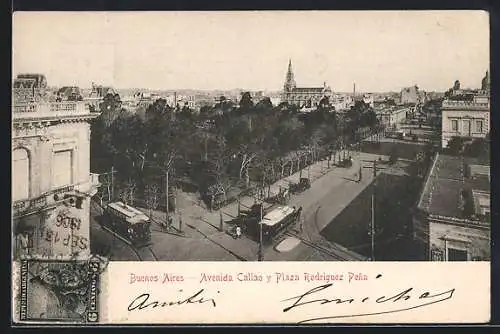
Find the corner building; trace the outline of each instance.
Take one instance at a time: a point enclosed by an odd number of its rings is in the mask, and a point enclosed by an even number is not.
[[[66,102],[50,103],[42,101],[34,102],[19,100],[13,101],[12,114],[12,201],[13,253],[15,260],[25,256],[37,258],[58,258],[63,259],[71,257],[84,258],[90,256],[90,197],[96,193],[98,184],[98,176],[90,173],[90,121],[99,114],[90,112],[88,106],[83,102]]]

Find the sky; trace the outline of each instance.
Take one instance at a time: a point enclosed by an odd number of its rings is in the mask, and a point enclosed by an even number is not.
[[[117,88],[182,89],[221,89],[282,90],[289,59],[291,59],[298,87],[319,87],[325,82],[335,91],[351,92],[355,81],[357,91],[370,92],[396,91],[415,84],[427,91],[443,91],[451,87],[456,79],[460,80],[462,87],[478,88],[489,66],[489,18],[486,11],[297,11],[233,12],[15,12],[13,19],[13,78],[20,73],[44,73],[50,86],[74,85],[83,88],[89,88],[92,82]]]

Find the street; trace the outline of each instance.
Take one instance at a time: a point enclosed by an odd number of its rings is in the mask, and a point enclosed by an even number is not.
[[[100,227],[96,220],[99,212],[92,210],[92,245],[102,253],[108,251],[113,260],[149,260],[155,258],[161,261],[181,261],[192,260],[207,261],[224,260],[233,261],[238,260],[257,261],[258,243],[246,237],[235,239],[224,231],[220,231],[220,215],[222,214],[224,223],[237,216],[237,203],[233,203],[216,212],[209,212],[200,205],[193,194],[181,193],[178,197],[179,214],[173,219],[176,225],[182,219],[182,225],[176,227],[183,230],[183,236],[166,233],[156,223],[152,224],[152,241],[149,247],[153,255],[140,256],[134,248]],[[302,232],[298,230],[298,224],[286,237],[295,237],[302,240],[297,246],[286,252],[277,252],[274,247],[282,240],[277,240],[273,245],[264,248],[264,260],[281,261],[308,260],[313,261],[366,259],[366,257],[349,251],[341,245],[329,241],[321,235],[321,231],[346,207],[369,185],[373,177],[372,172],[364,168],[361,182],[357,182],[360,165],[369,166],[371,161],[381,156],[373,154],[352,152],[353,164],[350,168],[333,167],[326,161],[318,162],[302,172],[303,176],[309,175],[313,181],[310,189],[291,197],[288,206],[303,207],[304,224]],[[299,172],[279,181],[271,187],[272,192],[277,192],[280,185],[299,180]],[[251,206],[256,200],[250,197],[241,198],[242,206]],[[153,213],[154,221],[164,221],[166,214],[157,211]],[[222,226],[227,229],[226,223]]]

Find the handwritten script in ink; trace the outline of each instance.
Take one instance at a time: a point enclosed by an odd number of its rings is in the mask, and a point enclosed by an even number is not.
[[[281,311],[288,312],[311,305],[320,306],[327,308],[331,308],[333,312],[338,312],[328,316],[314,317],[301,320],[299,323],[305,323],[331,319],[350,318],[364,316],[371,316],[409,311],[419,308],[425,307],[450,300],[455,292],[455,288],[451,288],[443,291],[429,291],[412,287],[405,288],[387,293],[375,293],[371,296],[364,296],[360,298],[355,298],[340,296],[334,287],[334,283],[319,285],[300,294],[283,300],[288,305]],[[337,314],[342,311],[342,305],[356,305],[357,304],[371,305],[370,308],[374,310],[361,313],[343,314]],[[377,278],[382,277],[379,274]]]
[[[127,309],[130,311],[160,308],[193,304],[202,304],[207,303],[213,307],[216,307],[216,302],[214,298],[209,298],[204,296],[205,290],[200,288],[197,292],[190,294],[186,297],[176,298],[172,298],[169,300],[160,300],[153,297],[153,299],[149,293],[143,293],[132,300]],[[183,290],[177,291],[182,294]]]

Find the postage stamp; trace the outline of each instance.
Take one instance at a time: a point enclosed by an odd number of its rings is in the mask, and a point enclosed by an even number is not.
[[[20,261],[20,268],[17,311],[19,322],[40,322],[85,323],[90,324],[99,322],[100,290],[100,276],[107,265],[102,259],[95,257],[87,261],[24,260]]]

